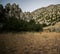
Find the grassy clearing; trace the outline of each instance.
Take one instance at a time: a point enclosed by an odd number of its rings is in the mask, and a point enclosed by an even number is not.
[[[8,33],[0,34],[0,54],[60,54],[60,33],[52,32],[47,32],[49,33],[43,32],[23,32],[25,33],[22,32],[20,33]]]

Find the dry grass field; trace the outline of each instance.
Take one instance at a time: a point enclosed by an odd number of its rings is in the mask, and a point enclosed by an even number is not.
[[[46,32],[39,33],[41,32],[27,32],[25,33],[8,33],[0,34],[0,54],[60,54],[60,33],[50,32],[46,33]]]

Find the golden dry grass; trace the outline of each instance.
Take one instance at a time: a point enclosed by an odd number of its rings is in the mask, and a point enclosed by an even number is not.
[[[0,34],[0,54],[60,54],[60,33],[51,32],[45,33],[47,32],[40,32],[42,33],[38,32],[28,32],[24,33],[10,33]]]

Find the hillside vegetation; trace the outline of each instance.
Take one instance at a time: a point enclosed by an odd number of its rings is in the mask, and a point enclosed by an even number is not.
[[[60,20],[60,4],[56,4],[58,5],[50,5],[47,7],[43,7],[32,12],[33,17],[36,21],[37,23],[41,23],[41,24],[45,23],[47,25],[53,25],[59,22]]]
[[[43,27],[52,26],[56,25],[55,24],[60,22],[60,4],[54,5],[50,5],[47,7],[43,7],[36,10],[32,12],[23,12],[21,8],[19,8],[19,5],[14,4],[16,3],[12,4],[9,3],[5,5],[5,6],[4,8],[2,4],[0,4],[0,30],[3,31],[42,31],[43,29]],[[60,26],[58,27],[59,31],[60,31],[59,27],[60,27]],[[49,29],[51,29],[50,27]],[[56,29],[55,30],[56,32]]]
[[[9,2],[8,5],[7,3],[5,7],[4,8],[2,4],[0,4],[0,32],[7,31],[19,31],[17,32],[24,31],[42,31],[42,25],[40,24],[36,24],[35,20],[33,19],[32,18],[29,12],[27,13],[25,12],[24,14],[21,9],[20,7],[19,9],[19,6],[15,4],[15,3],[11,5]],[[28,19],[28,17],[29,17],[29,18]]]

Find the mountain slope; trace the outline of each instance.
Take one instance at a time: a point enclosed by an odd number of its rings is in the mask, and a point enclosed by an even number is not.
[[[41,23],[41,24],[45,23],[47,25],[53,25],[60,21],[60,4],[56,4],[58,5],[51,5],[47,7],[43,7],[32,12],[31,14],[33,15],[33,19],[35,19],[36,23]]]

